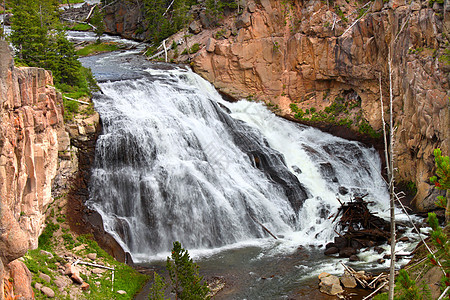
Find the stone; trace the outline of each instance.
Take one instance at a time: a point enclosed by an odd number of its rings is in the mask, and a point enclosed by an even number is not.
[[[340,249],[339,253],[339,257],[345,257],[343,258],[347,257],[347,258],[355,254],[356,254],[357,251],[353,248],[349,247],[345,247],[345,248]]]
[[[88,290],[90,286],[89,285],[88,283],[84,282],[81,284],[81,289],[84,291]]]
[[[356,279],[352,276],[350,275],[346,272],[340,279],[340,281],[345,288],[355,288],[357,285]]]
[[[207,42],[206,43],[206,47],[205,47],[207,52],[211,53],[214,52],[215,48],[215,42],[216,42],[214,38],[208,38]]]
[[[117,293],[121,295],[123,295],[127,294],[127,292],[123,290],[118,290]]]
[[[189,31],[192,33],[197,34],[201,32],[201,23],[197,21],[194,21],[190,23],[189,27]]]
[[[59,277],[54,280],[54,284],[60,289],[64,289],[68,284],[68,283],[63,277]]]
[[[106,270],[107,269],[95,268],[92,270],[92,273],[97,274],[103,274]]]
[[[49,283],[50,283],[51,279],[52,278],[48,275],[43,273],[41,273],[39,274],[39,278],[40,278],[44,280]]]
[[[41,283],[35,283],[35,287],[37,290],[41,290],[43,286]]]
[[[44,294],[49,298],[53,298],[55,297],[55,293],[51,288],[47,287],[43,287],[40,289],[43,294]]]
[[[236,25],[236,29],[245,28],[250,26],[251,24],[251,18],[250,13],[246,12],[245,12],[237,18],[235,25]]]
[[[383,0],[375,0],[373,3],[372,8],[372,12],[376,12],[380,11],[383,7],[384,3],[383,4]]]
[[[88,256],[87,257],[92,260],[95,260],[97,257],[97,253],[90,253],[86,255]]]
[[[325,250],[324,253],[326,255],[331,255],[339,253],[339,248],[332,246],[334,247],[331,247]]]
[[[256,11],[256,7],[257,8],[255,3],[253,2],[249,2],[247,8],[247,9],[250,13],[254,13]]]
[[[16,295],[19,295],[25,299],[33,299],[33,291],[31,287],[32,276],[31,273],[23,262],[19,260],[15,260],[8,264],[10,272],[10,276],[13,281],[13,287]]]
[[[325,274],[322,273],[320,278],[319,288],[320,286],[320,291],[329,295],[336,295],[343,292],[342,286],[340,285],[340,281],[338,277],[333,275],[327,274],[329,275]]]
[[[360,260],[358,256],[356,255],[352,255],[349,257],[349,261],[353,262],[358,261]]]
[[[381,258],[377,260],[377,263],[380,264],[384,264],[385,263],[385,259]]]
[[[386,251],[381,247],[377,246],[375,248],[374,246],[374,251],[375,251],[379,254],[383,253],[384,252]]]
[[[348,188],[341,186],[340,186],[338,190],[339,194],[344,195],[348,194],[349,190],[348,192]]]
[[[85,281],[80,277],[79,273],[74,273],[76,274],[73,274],[69,277],[71,278],[73,282],[80,284],[81,284]]]

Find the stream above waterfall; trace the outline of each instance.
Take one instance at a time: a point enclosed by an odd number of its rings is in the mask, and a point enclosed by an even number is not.
[[[260,103],[241,101],[234,103],[226,102],[211,85],[186,67],[162,63],[152,63],[130,52],[115,52],[80,59],[84,65],[91,68],[103,92],[95,95],[94,102],[103,122],[103,131],[98,141],[90,188],[90,198],[86,205],[102,214],[105,228],[137,262],[145,266],[159,268],[170,252],[172,243],[177,240],[187,249],[207,277],[222,276],[229,285],[220,299],[298,299],[312,297],[317,275],[324,271],[337,274],[344,272],[339,259],[323,256],[324,246],[336,235],[329,217],[337,211],[339,204],[336,197],[347,202],[354,196],[367,195],[365,199],[373,202],[370,209],[387,218],[389,196],[381,174],[381,163],[376,151],[359,143],[335,137],[313,128],[293,123],[276,116]],[[369,251],[359,253],[360,261],[352,264],[359,269],[382,269],[388,266],[389,260],[380,265],[376,261],[384,255]],[[412,244],[398,244],[399,251],[410,251]],[[259,224],[269,229],[278,239],[273,239]]]

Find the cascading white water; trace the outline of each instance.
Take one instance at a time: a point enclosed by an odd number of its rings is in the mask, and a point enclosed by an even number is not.
[[[103,95],[98,95],[95,101],[96,107],[102,117],[104,131],[97,143],[96,162],[91,181],[89,206],[101,213],[106,228],[136,260],[145,260],[161,252],[167,252],[177,239],[188,249],[213,248],[268,236],[257,222],[262,223],[274,233],[296,243],[324,243],[334,235],[329,216],[339,204],[335,197],[341,192],[341,200],[353,194],[369,194],[367,199],[377,202],[378,210],[385,210],[388,196],[380,174],[380,162],[374,150],[276,117],[260,104],[242,101],[237,103],[225,103],[211,85],[189,70],[179,68],[167,70],[148,69],[142,78],[101,83]]]

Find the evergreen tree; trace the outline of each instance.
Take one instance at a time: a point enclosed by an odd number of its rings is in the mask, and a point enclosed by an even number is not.
[[[56,84],[64,84],[81,87],[87,85],[86,80],[83,76],[81,63],[77,59],[74,46],[67,40],[63,27],[58,18],[58,0],[11,0],[13,15],[11,28],[12,30],[10,38],[13,45],[17,51],[17,59],[30,66],[46,68],[52,71]]]
[[[203,277],[199,275],[198,269],[198,265],[193,262],[189,255],[188,251],[182,248],[181,244],[178,242],[174,242],[171,257],[167,259],[166,266],[169,272],[170,280],[172,284],[172,290],[176,295],[176,299],[188,299],[192,300],[196,299],[201,300],[210,298],[207,296],[209,289],[206,283],[202,281]]]
[[[90,22],[94,27],[95,25],[94,33],[96,34],[97,38],[97,43],[100,43],[100,39],[105,30],[105,28],[103,20],[104,15],[103,14],[98,7],[97,5],[95,8],[92,16]]]

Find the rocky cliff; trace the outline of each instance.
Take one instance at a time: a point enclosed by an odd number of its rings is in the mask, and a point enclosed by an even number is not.
[[[37,239],[43,228],[46,208],[53,199],[51,193],[52,180],[56,175],[58,164],[58,151],[64,151],[65,145],[58,142],[58,135],[64,130],[62,96],[54,89],[52,74],[48,71],[38,68],[18,68],[14,66],[9,46],[6,42],[0,40],[0,183],[0,280],[4,272],[12,270],[21,273],[17,270],[26,270],[25,266],[15,260],[25,254],[28,249],[37,247]],[[3,292],[3,280],[1,280],[0,289]],[[0,293],[0,300],[4,294]]]
[[[449,153],[449,70],[449,41],[447,33],[450,26],[450,16],[447,12],[450,8],[436,2],[431,7],[429,1],[414,1],[409,4],[400,0],[382,1],[378,0],[366,3],[338,1],[330,2],[314,0],[306,2],[296,1],[286,2],[262,0],[256,3],[249,2],[246,11],[221,28],[217,32],[232,32],[228,38],[217,39],[211,38],[205,42],[205,46],[194,59],[194,69],[222,90],[235,97],[244,97],[249,95],[279,106],[283,114],[291,114],[290,104],[294,103],[304,110],[313,108],[320,111],[338,99],[350,100],[355,99],[360,106],[361,119],[367,121],[375,131],[381,128],[380,90],[385,100],[385,112],[389,93],[389,78],[388,57],[392,57],[392,77],[395,130],[395,149],[398,172],[396,180],[414,183],[417,188],[415,204],[419,210],[434,209],[435,194],[428,180],[434,169],[433,149],[440,146],[444,153]]]

